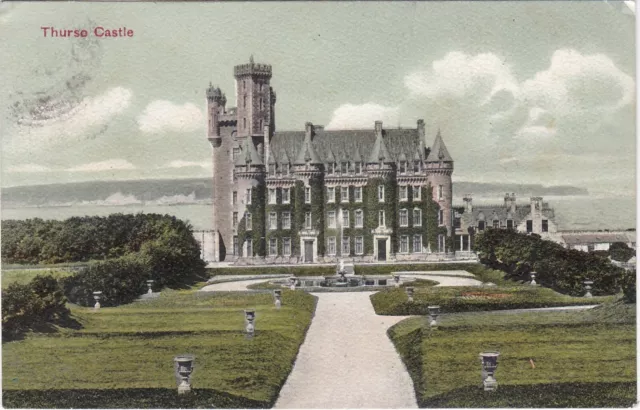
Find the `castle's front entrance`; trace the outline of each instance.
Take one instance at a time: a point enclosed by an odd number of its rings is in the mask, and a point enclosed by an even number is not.
[[[387,260],[386,247],[386,239],[379,239],[377,240],[378,244],[377,248],[378,252],[377,259],[379,261],[385,261]]]
[[[312,263],[313,261],[313,241],[309,240],[305,240],[304,243],[304,261],[308,263]]]

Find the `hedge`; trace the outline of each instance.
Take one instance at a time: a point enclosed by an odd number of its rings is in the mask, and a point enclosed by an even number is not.
[[[191,394],[177,395],[177,389],[155,388],[137,388],[133,389],[75,389],[53,390],[3,390],[2,399],[4,408],[165,408],[270,408],[273,403],[254,400],[211,389],[192,389]]]

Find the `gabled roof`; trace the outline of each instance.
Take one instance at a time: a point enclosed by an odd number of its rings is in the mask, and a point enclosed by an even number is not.
[[[305,135],[302,146],[300,148],[296,157],[295,164],[305,164],[308,162],[311,164],[322,164],[321,159],[315,151],[312,143],[310,134],[306,133],[303,135]]]
[[[368,163],[376,163],[380,162],[389,163],[394,161],[390,154],[387,148],[383,138],[382,133],[379,133],[376,137],[373,147],[369,156]]]
[[[282,164],[290,164],[291,162],[291,161],[285,150],[282,149],[278,152],[280,153],[279,157]]]
[[[239,165],[242,166],[248,164],[246,163],[251,163],[251,165],[264,165],[258,153],[250,139],[247,139],[244,144],[243,148],[243,152],[239,155],[238,155],[236,160],[235,165]]]
[[[268,153],[268,164],[276,164],[278,163],[277,159],[273,153],[271,149],[272,148],[269,148]]]
[[[315,151],[321,160],[326,163],[330,151],[336,154],[343,152],[349,153],[353,161],[367,161],[367,156],[374,145],[376,138],[374,129],[346,130],[332,130],[316,129],[311,143]],[[384,142],[387,149],[392,158],[396,158],[401,152],[414,152],[420,150],[420,139],[416,129],[405,128],[407,129],[384,129]],[[273,152],[285,152],[290,159],[297,159],[305,139],[305,131],[276,131],[270,142]],[[282,155],[278,155],[281,160]]]
[[[336,163],[336,159],[335,156],[331,150],[329,150],[326,158],[326,162],[329,163]]]
[[[406,162],[407,160],[407,158],[404,152],[403,152],[399,155],[398,160],[400,162]]]
[[[427,158],[427,162],[453,162],[453,160],[447,149],[441,136],[440,130],[439,129],[437,135],[431,150]]]

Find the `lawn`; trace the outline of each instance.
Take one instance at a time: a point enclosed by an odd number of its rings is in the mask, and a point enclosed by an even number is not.
[[[3,269],[1,279],[3,289],[8,287],[10,284],[14,283],[27,284],[34,278],[39,275],[51,275],[56,278],[60,278],[72,275],[74,272],[70,270],[66,270],[62,268],[54,268],[50,269]]]
[[[587,311],[577,312],[541,312],[522,314],[510,314],[502,312],[456,314],[442,317],[437,330],[430,331],[425,318],[410,318],[389,329],[389,334],[412,376],[420,407],[622,407],[632,405],[636,400],[636,371],[635,304],[627,305],[616,302]],[[497,350],[500,354],[496,377],[500,386],[496,392],[484,392],[480,386],[481,382],[479,352]]]
[[[5,407],[69,407],[69,397],[76,397],[74,407],[123,407],[127,408],[210,407],[271,407],[290,371],[315,309],[315,298],[305,293],[283,290],[283,307],[279,310],[274,309],[272,293],[222,293],[166,290],[157,298],[113,308],[103,308],[96,312],[89,308],[71,306],[73,316],[82,325],[81,329],[62,329],[56,334],[31,334],[25,340],[3,344],[3,398]],[[177,398],[173,356],[190,352],[196,356],[193,378],[194,396]],[[256,333],[252,340],[244,336],[244,308],[256,309]]]
[[[598,304],[615,300],[617,296],[609,296],[588,298],[567,296],[543,287],[517,284],[492,287],[442,287],[414,286],[414,302],[408,302],[405,287],[414,285],[407,283],[400,288],[386,289],[371,296],[372,303],[377,314],[382,315],[428,315],[428,305],[439,305],[444,313],[530,308],[553,307],[573,305]]]

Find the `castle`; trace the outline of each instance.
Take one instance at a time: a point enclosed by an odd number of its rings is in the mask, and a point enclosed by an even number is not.
[[[288,263],[334,262],[340,259],[353,261],[420,260],[429,254],[451,252],[455,247],[452,207],[452,177],[454,162],[439,131],[432,143],[425,133],[424,120],[418,120],[415,129],[385,129],[379,120],[369,129],[331,131],[307,122],[304,131],[277,131],[275,123],[276,93],[270,85],[272,66],[264,64],[255,64],[252,57],[250,63],[235,66],[237,107],[226,108],[226,94],[212,85],[206,90],[208,127],[208,138],[213,148],[213,214],[214,260],[252,263],[259,260]],[[468,233],[459,232],[459,242],[470,244]]]

